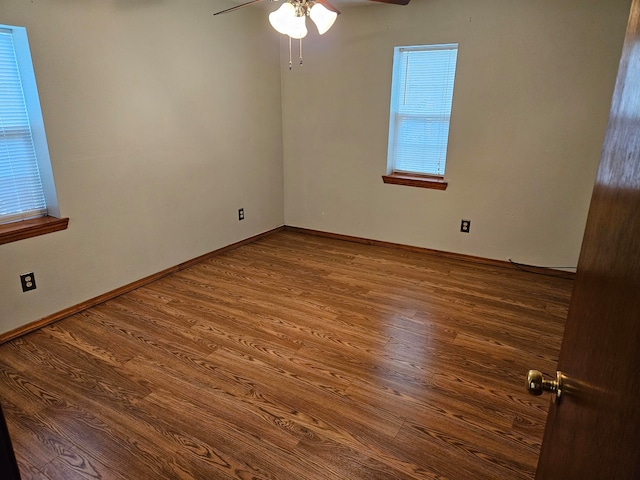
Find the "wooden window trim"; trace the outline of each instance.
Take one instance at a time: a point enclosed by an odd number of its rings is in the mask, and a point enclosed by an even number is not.
[[[446,190],[448,186],[448,182],[445,181],[443,177],[437,176],[393,172],[392,174],[384,175],[382,177],[384,183],[389,184],[401,185],[440,190]]]
[[[69,220],[68,218],[58,218],[47,216],[42,217],[0,225],[0,245],[3,244],[67,229]]]

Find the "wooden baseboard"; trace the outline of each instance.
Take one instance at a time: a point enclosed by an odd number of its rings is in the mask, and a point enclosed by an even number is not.
[[[465,261],[512,269],[524,269],[529,272],[550,275],[571,280],[575,279],[575,273],[545,268],[528,266],[524,268],[509,262],[413,246],[315,230],[291,226],[282,226],[221,248],[166,269],[63,310],[0,335],[0,345],[4,343],[78,313],[179,271],[185,269],[219,255],[283,230],[288,231],[365,244],[430,254]]]
[[[0,345],[4,343],[78,313],[141,287],[171,274],[182,270],[224,253],[255,241],[283,230],[283,226],[274,229],[251,237],[213,251],[161,271],[121,287],[60,311],[28,324],[0,335]]]
[[[532,273],[549,275],[570,280],[575,280],[575,273],[567,271],[543,267],[525,265],[504,261],[456,253],[443,251],[408,245],[382,241],[346,235],[290,226],[285,226],[284,230],[295,232],[353,242],[423,253],[470,262],[484,264],[504,268],[523,270]]]

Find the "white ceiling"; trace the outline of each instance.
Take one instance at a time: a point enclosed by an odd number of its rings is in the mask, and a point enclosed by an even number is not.
[[[331,4],[338,8],[342,8],[354,6],[371,5],[375,4],[376,2],[365,0],[329,0]],[[254,5],[257,6],[262,5],[270,8],[272,7],[271,3],[279,0],[264,0]],[[241,4],[246,3],[250,0],[228,0],[231,2],[237,4]]]
[[[363,0],[330,0],[330,4],[331,3],[337,7],[345,7],[363,5],[370,5],[376,3],[371,1]]]

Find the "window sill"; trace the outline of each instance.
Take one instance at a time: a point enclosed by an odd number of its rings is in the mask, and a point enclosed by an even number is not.
[[[395,173],[390,173],[392,174],[382,176],[384,183],[390,184],[401,185],[432,189],[443,190],[447,190],[448,183],[442,177],[413,174]]]
[[[63,218],[61,219],[48,216],[0,225],[0,244],[8,243],[50,233],[67,229],[69,218]]]

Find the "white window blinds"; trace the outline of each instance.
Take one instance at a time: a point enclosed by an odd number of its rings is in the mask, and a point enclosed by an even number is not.
[[[0,223],[4,223],[46,215],[47,211],[40,176],[25,99],[13,38],[13,29],[0,27]]]
[[[453,44],[404,47],[396,47],[394,51],[394,59],[389,137],[389,163],[393,172],[413,173],[444,176],[454,84],[458,44]]]

